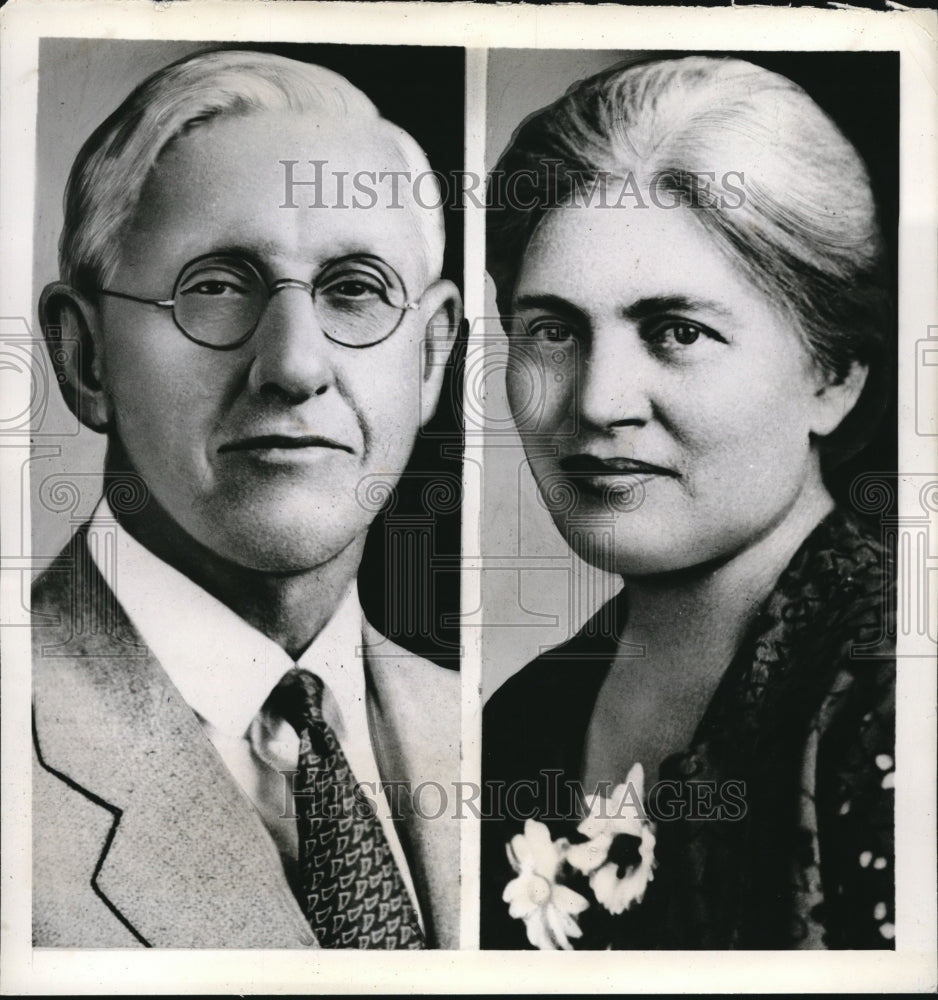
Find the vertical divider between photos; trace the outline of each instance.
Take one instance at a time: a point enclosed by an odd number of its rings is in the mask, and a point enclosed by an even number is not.
[[[474,804],[480,801],[477,792],[481,790],[481,703],[482,583],[481,548],[483,452],[482,421],[477,405],[463,405],[464,437],[461,601],[462,641],[464,652],[461,668],[462,719],[461,787]],[[469,376],[473,361],[484,347],[483,329],[475,320],[484,314],[485,250],[485,209],[468,197],[464,201],[464,306],[469,333],[463,374],[463,399],[474,389]],[[472,805],[456,805],[461,812],[461,899],[460,948],[479,949],[480,822]],[[485,177],[485,125],[487,49],[467,49],[465,91],[465,171],[469,177]]]
[[[30,927],[22,917],[31,889],[31,772],[23,750],[29,746],[31,673],[29,584],[32,565],[29,495],[31,429],[45,388],[33,362],[37,331],[32,316],[33,209],[35,186],[35,128],[38,94],[37,63],[38,41],[23,30],[25,15],[5,10],[0,35],[0,89],[3,95],[3,123],[0,138],[4,168],[0,193],[0,258],[3,264],[0,285],[0,551],[3,557],[0,575],[0,626],[3,667],[0,684],[2,710],[3,816],[0,855],[3,861],[3,893],[0,902],[0,948],[3,952],[1,992],[17,992],[29,975]],[[23,764],[10,766],[14,758]]]

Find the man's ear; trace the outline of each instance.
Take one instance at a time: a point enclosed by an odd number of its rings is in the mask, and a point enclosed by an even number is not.
[[[101,433],[108,429],[112,415],[111,401],[102,381],[103,365],[99,317],[96,309],[69,285],[54,281],[44,288],[39,302],[39,316],[47,349],[64,399],[70,410],[86,426]]]
[[[854,361],[845,377],[835,382],[828,377],[815,394],[815,408],[810,430],[818,437],[825,437],[833,433],[855,406],[865,385],[868,374],[868,366]]]
[[[463,315],[462,302],[458,289],[452,282],[440,279],[429,287],[421,298],[421,303],[429,315],[425,330],[420,421],[421,427],[425,426],[436,411],[443,382],[446,364],[453,347]]]

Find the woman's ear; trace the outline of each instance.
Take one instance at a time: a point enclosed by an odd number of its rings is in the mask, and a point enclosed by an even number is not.
[[[100,322],[97,310],[69,285],[54,281],[44,288],[39,303],[40,322],[49,356],[65,402],[82,424],[96,431],[106,432],[112,417],[111,401],[103,383],[103,359]]]
[[[447,280],[438,280],[422,295],[422,302],[429,314],[425,330],[420,419],[421,427],[425,426],[436,411],[443,382],[446,364],[453,347],[462,319],[462,301],[458,290],[454,284]]]
[[[833,433],[856,405],[866,383],[869,369],[865,364],[853,361],[846,376],[836,382],[829,377],[815,393],[816,406],[810,430],[818,437],[825,437]]]

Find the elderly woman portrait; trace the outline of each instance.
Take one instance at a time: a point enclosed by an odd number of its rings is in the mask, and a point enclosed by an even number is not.
[[[543,504],[569,548],[592,566],[621,578],[624,586],[575,636],[514,673],[487,702],[483,724],[483,771],[487,811],[483,826],[482,946],[489,948],[893,948],[894,653],[878,641],[893,604],[893,574],[876,531],[832,495],[831,479],[876,433],[889,387],[894,334],[888,260],[867,167],[851,142],[800,85],[740,58],[693,56],[635,61],[588,78],[520,124],[490,177],[487,263],[507,339],[506,396]]]

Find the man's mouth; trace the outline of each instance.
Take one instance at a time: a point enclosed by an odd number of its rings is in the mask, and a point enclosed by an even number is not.
[[[300,450],[304,449],[329,449],[353,453],[353,449],[346,445],[333,439],[315,435],[300,435],[265,434],[242,438],[223,444],[219,449],[219,453],[246,451]]]

